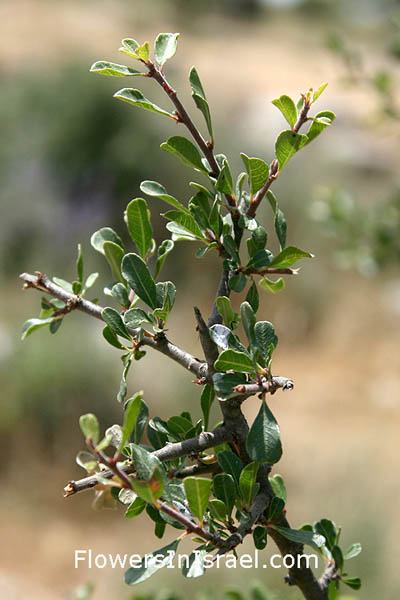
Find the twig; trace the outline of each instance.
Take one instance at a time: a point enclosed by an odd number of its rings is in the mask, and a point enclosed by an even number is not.
[[[178,458],[183,456],[196,454],[202,451],[215,446],[232,439],[233,433],[229,428],[222,426],[216,429],[212,432],[202,432],[197,436],[181,442],[173,443],[169,443],[159,450],[155,450],[152,454],[164,462]],[[97,475],[92,475],[76,481],[69,481],[64,490],[64,498],[79,492],[95,487],[99,483]],[[134,464],[130,464],[120,469],[126,474],[130,474],[135,472]],[[114,474],[111,470],[101,472],[101,479],[111,479]]]
[[[286,391],[295,389],[293,380],[282,376],[272,376],[271,382],[263,378],[260,383],[254,383],[239,385],[234,388],[234,389],[243,400],[248,397],[261,393],[269,393],[272,395],[279,389]]]
[[[210,380],[214,372],[214,363],[218,358],[219,353],[217,346],[211,338],[208,326],[205,322],[198,307],[194,306],[194,311],[197,323],[197,329],[199,333],[200,341],[203,351],[208,367],[208,377]]]
[[[223,540],[219,536],[215,536],[186,517],[178,511],[163,502],[159,502],[157,505],[157,508],[167,514],[172,518],[181,523],[186,529],[188,531],[197,535],[210,542],[217,547],[222,546]]]
[[[45,275],[38,272],[34,275],[24,273],[19,276],[24,282],[24,289],[33,288],[47,293],[71,306],[71,310],[76,309],[100,320],[103,321],[102,316],[103,307],[93,303],[79,296],[68,292],[54,283]],[[201,361],[172,343],[164,336],[144,336],[141,345],[150,347],[167,356],[179,364],[186,369],[195,374],[198,378],[207,377],[207,364],[203,361]],[[127,327],[128,332],[132,335],[133,339],[137,334],[138,330]]]
[[[299,269],[295,269],[288,267],[287,268],[267,267],[259,269],[255,268],[245,268],[241,267],[243,268],[238,268],[238,271],[243,273],[247,275],[253,274],[262,275],[273,274],[271,275],[283,274],[292,275],[296,275]]]

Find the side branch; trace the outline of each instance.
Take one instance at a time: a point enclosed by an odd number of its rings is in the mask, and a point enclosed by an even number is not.
[[[294,390],[294,384],[293,380],[282,376],[272,376],[272,379],[269,381],[263,378],[260,383],[254,383],[239,385],[234,388],[243,400],[259,393],[269,393],[272,395],[279,389],[286,391]]]
[[[98,319],[103,321],[102,316],[103,307],[93,303],[77,295],[68,292],[54,283],[44,274],[38,272],[34,275],[24,273],[19,276],[24,282],[24,289],[33,288],[49,294],[54,297],[63,301],[72,310],[78,310]],[[207,376],[207,364],[183,350],[168,340],[165,335],[161,335],[155,336],[149,335],[144,337],[140,343],[141,345],[150,347],[165,355],[191,372],[199,378]],[[127,328],[128,331],[134,339],[138,330]]]
[[[151,453],[163,462],[186,456],[195,455],[200,452],[207,449],[221,444],[232,439],[234,433],[227,427],[222,426],[211,432],[202,432],[197,437],[175,443],[168,443],[162,448]],[[115,474],[110,470],[105,470],[97,475],[92,475],[76,481],[69,481],[64,490],[64,498],[79,492],[92,488],[99,484],[98,475],[103,479],[111,479]],[[120,469],[127,475],[135,472],[134,464],[130,464]]]

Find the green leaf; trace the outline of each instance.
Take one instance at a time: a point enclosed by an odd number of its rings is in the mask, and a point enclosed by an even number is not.
[[[313,95],[312,102],[313,103],[317,100],[326,88],[328,85],[328,83],[324,83],[315,91]]]
[[[243,352],[236,351],[236,350],[229,349],[222,352],[217,359],[214,364],[215,368],[219,371],[225,371],[232,370],[240,372],[254,372],[254,367],[253,362],[249,356]]]
[[[213,131],[210,111],[206,96],[196,69],[197,68],[193,67],[192,68],[189,75],[189,79],[192,91],[192,96],[195,103],[197,107],[202,113],[205,119],[207,126],[208,131],[211,137],[213,137]]]
[[[238,319],[239,315],[232,309],[231,301],[228,297],[224,296],[219,296],[216,301],[218,312],[222,316],[224,324],[229,328],[234,328],[234,324],[236,326]]]
[[[270,357],[270,346],[272,343],[275,347],[277,344],[277,338],[273,324],[268,321],[260,321],[255,324],[254,328],[254,332],[256,343],[262,355],[265,360]]]
[[[230,474],[222,473],[214,476],[213,480],[214,494],[217,498],[221,500],[225,504],[227,511],[227,515],[230,516],[233,508],[236,494],[236,490],[234,480]]]
[[[281,516],[283,509],[284,511],[285,502],[281,499],[283,498],[273,497],[269,507],[268,516],[268,520],[272,522],[279,519]]]
[[[239,457],[233,452],[229,450],[225,450],[218,453],[217,459],[219,464],[224,472],[230,474],[233,478],[236,486],[237,494],[241,493],[240,492],[240,475],[243,468],[243,463]]]
[[[273,281],[265,277],[264,277],[259,280],[259,286],[266,291],[269,291],[273,293],[276,293],[282,290],[285,286],[285,282],[282,277],[277,280],[278,281]]]
[[[259,296],[258,292],[257,287],[254,281],[253,282],[249,289],[245,299],[250,305],[255,313],[256,313],[259,307]]]
[[[161,199],[168,204],[181,211],[185,213],[190,214],[189,210],[183,205],[175,198],[168,194],[164,186],[157,182],[145,180],[140,185],[141,191],[147,195],[160,198]]]
[[[93,444],[95,445],[99,442],[100,430],[99,423],[97,417],[91,413],[87,413],[89,414],[82,415],[79,420],[79,424],[82,432],[85,438],[92,438]]]
[[[240,308],[242,324],[250,344],[251,345],[256,345],[256,340],[255,336],[254,329],[256,322],[256,318],[253,310],[250,304],[246,301],[242,303]]]
[[[140,46],[140,44],[135,40],[131,38],[126,38],[122,40],[122,46],[123,47],[119,48],[119,51],[124,53],[133,58],[138,59],[139,59],[139,57],[137,53],[137,50]]]
[[[139,444],[141,440],[145,427],[149,414],[149,410],[144,400],[142,400],[141,407],[137,420],[135,430],[132,437],[135,444]]]
[[[184,164],[197,170],[207,175],[208,173],[202,162],[200,153],[199,152],[192,142],[185,138],[180,136],[172,136],[165,142],[161,144],[161,148],[177,156]]]
[[[251,194],[253,195],[260,189],[261,189],[266,182],[268,178],[269,172],[269,168],[267,164],[262,159],[256,158],[250,158],[245,154],[241,152],[241,157],[242,159],[249,177],[249,182]]]
[[[284,117],[292,128],[293,128],[296,123],[297,119],[297,111],[296,106],[294,102],[288,95],[283,95],[276,99],[271,102],[280,110]]]
[[[258,525],[254,528],[253,533],[253,539],[255,547],[258,550],[262,550],[266,547],[267,543],[267,532],[266,527],[265,527]]]
[[[124,516],[126,518],[133,518],[139,515],[143,511],[146,506],[146,502],[142,499],[137,496],[133,502],[131,503],[126,512]]]
[[[124,446],[129,439],[132,433],[136,426],[136,423],[138,418],[142,403],[143,391],[139,391],[132,398],[128,400],[124,408],[125,411],[124,416],[124,421],[122,431],[122,439],[120,445],[120,451]]]
[[[130,444],[131,453],[134,465],[138,476],[141,480],[148,481],[152,478],[155,468],[158,467],[162,470],[162,463],[152,452],[141,446],[136,443]]]
[[[246,377],[244,374],[236,373],[216,373],[213,377],[214,386],[217,396],[227,399],[232,395],[236,393],[233,388],[239,385],[244,385],[246,382]]]
[[[315,532],[325,537],[326,543],[327,548],[332,551],[332,549],[336,543],[338,534],[338,531],[336,526],[331,520],[327,519],[322,519],[319,521],[315,522],[313,528]]]
[[[25,339],[35,331],[41,328],[51,324],[53,321],[53,317],[49,317],[44,319],[34,318],[27,320],[23,325],[22,331],[21,340]]]
[[[272,477],[269,477],[269,481],[274,492],[275,496],[279,497],[280,498],[286,503],[286,497],[287,499],[285,485],[282,477],[280,474],[276,474]]]
[[[174,242],[168,239],[163,241],[159,246],[157,250],[157,259],[155,273],[155,277],[158,276],[162,268],[169,253],[173,250],[174,246]]]
[[[151,444],[155,449],[159,449],[165,446],[168,440],[169,432],[167,426],[167,424],[158,417],[154,417],[156,418],[150,420],[147,429],[147,436]]]
[[[253,461],[264,462],[271,464],[277,463],[280,459],[282,455],[282,449],[280,437],[280,429],[272,413],[264,400],[263,400],[258,414],[248,434],[246,445],[249,455]]]
[[[224,161],[223,166],[219,174],[216,184],[216,190],[224,194],[233,194],[233,181],[231,172],[227,161]]]
[[[123,283],[116,283],[111,289],[111,294],[118,302],[124,309],[129,308],[130,304],[129,296],[127,288]]]
[[[349,560],[356,557],[361,553],[362,549],[362,547],[360,543],[353,543],[347,550],[343,556],[344,560]]]
[[[316,549],[320,548],[325,544],[325,539],[323,536],[316,534],[312,532],[301,530],[295,530],[288,528],[282,527],[274,524],[273,527],[276,530],[288,540],[302,544],[310,545],[312,547]]]
[[[133,356],[132,352],[130,352],[122,357],[124,366],[121,379],[120,386],[117,396],[118,403],[122,403],[125,401],[127,393],[127,383],[126,379],[131,365]]]
[[[150,53],[149,43],[145,41],[145,43],[141,45],[137,48],[136,53],[140,59],[146,62],[148,61]]]
[[[308,140],[307,143],[310,143],[314,139],[328,126],[333,123],[336,117],[335,113],[331,111],[327,110],[328,111],[322,111],[316,114],[307,133]]]
[[[177,44],[179,33],[160,33],[157,37],[155,41],[154,54],[156,62],[162,67],[165,63],[168,60],[174,56],[177,48]]]
[[[126,350],[125,346],[121,344],[117,336],[111,328],[107,325],[108,326],[104,327],[103,332],[102,331],[103,336],[109,344],[118,349],[122,350]]]
[[[361,587],[361,579],[357,577],[352,577],[354,578],[343,578],[340,580],[352,589],[357,590],[359,590]]]
[[[112,242],[118,245],[123,249],[123,244],[121,239],[116,232],[112,229],[108,227],[104,227],[92,234],[90,242],[93,248],[104,255],[105,254],[103,246],[105,242]]]
[[[281,250],[285,247],[286,243],[287,223],[284,214],[279,207],[275,196],[271,190],[268,190],[267,197],[272,208],[274,213],[274,223],[275,229],[278,239],[280,243]]]
[[[184,487],[190,510],[197,519],[202,523],[205,512],[207,507],[211,492],[211,481],[212,480],[200,477],[186,477],[183,481]]]
[[[105,322],[115,334],[125,338],[130,341],[131,337],[126,329],[125,325],[120,314],[114,309],[109,307],[105,307],[102,312],[102,317]]]
[[[246,508],[250,508],[256,493],[257,487],[256,480],[259,466],[259,462],[252,462],[245,466],[240,475],[240,490],[243,500],[243,502]]]
[[[127,66],[111,62],[105,61],[98,61],[93,63],[89,71],[97,73],[104,75],[117,77],[132,76],[145,76],[146,74],[138,71]]]
[[[84,285],[82,294],[83,294],[93,286],[97,280],[99,276],[99,273],[97,272],[93,272],[95,273],[91,273],[87,278]]]
[[[55,277],[53,277],[53,282],[60,287],[66,291],[73,294],[75,293],[73,287],[73,285],[69,282],[61,278]]]
[[[191,234],[195,238],[200,240],[204,240],[203,234],[201,230],[192,216],[177,210],[171,210],[162,214],[162,216],[177,224],[182,228]]]
[[[124,250],[118,245],[113,242],[109,241],[105,241],[103,245],[104,254],[110,266],[113,275],[117,280],[123,281],[121,270],[121,264],[124,254]]]
[[[149,306],[153,309],[157,308],[156,286],[148,268],[142,259],[137,254],[131,253],[126,255],[125,255],[122,261],[122,274],[130,286],[141,299]]]
[[[236,273],[230,276],[229,279],[229,288],[239,293],[245,288],[247,281],[246,276],[241,271],[240,273]]]
[[[334,545],[331,549],[330,552],[338,570],[342,572],[344,561],[343,554],[341,549],[338,545]],[[327,544],[325,548],[328,548]]]
[[[240,259],[237,246],[233,238],[230,234],[228,234],[223,236],[223,244],[225,249],[238,266],[239,264],[240,266]]]
[[[209,502],[209,509],[212,516],[216,519],[220,521],[225,522],[226,516],[226,508],[225,504],[222,500],[216,499],[214,499]]]
[[[306,145],[308,141],[308,137],[289,130],[285,130],[278,137],[275,144],[275,150],[279,166],[279,170],[282,170],[290,158],[299,150]]]
[[[200,550],[195,550],[190,554],[187,562],[185,561],[182,568],[182,574],[187,578],[194,578],[202,576],[204,574],[206,567],[206,561],[208,556],[208,552],[205,548]]]
[[[141,480],[133,478],[131,480],[134,491],[144,500],[149,503],[154,504],[162,495],[164,491],[164,480],[161,469],[160,467],[156,466],[149,480]]]
[[[150,221],[148,208],[145,200],[141,198],[136,198],[129,203],[126,209],[125,216],[128,230],[131,237],[138,249],[139,253],[144,260],[151,246],[153,233]]]
[[[214,389],[210,384],[206,384],[203,388],[201,396],[201,407],[203,414],[204,423],[204,427],[207,432],[209,423],[209,416],[211,407],[215,397]]]
[[[211,327],[209,331],[212,339],[218,346],[224,350],[232,349],[241,352],[247,352],[245,347],[241,343],[236,335],[233,334],[231,330],[223,325],[217,324]]]
[[[152,323],[148,315],[144,310],[134,308],[127,311],[124,315],[124,321],[126,326],[130,328],[135,329],[141,327],[142,323]]]
[[[159,114],[169,117],[175,120],[174,115],[166,111],[150,101],[144,96],[140,90],[129,88],[123,88],[115,93],[114,97],[121,100],[140,108]]]
[[[310,253],[297,248],[293,246],[289,246],[281,251],[272,261],[269,266],[276,268],[286,268],[290,267],[297,262],[303,258],[314,258],[314,255]]]
[[[144,581],[153,575],[158,570],[162,568],[168,564],[175,553],[181,539],[178,539],[160,549],[148,554],[142,558],[141,563],[139,567],[132,567],[127,570],[125,574],[125,583],[129,585],[133,585]]]

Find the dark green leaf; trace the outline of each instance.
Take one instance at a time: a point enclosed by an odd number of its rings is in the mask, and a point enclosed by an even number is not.
[[[275,496],[276,497],[273,497],[269,507],[268,516],[268,520],[272,522],[279,519],[281,515],[285,505],[285,503],[282,499]]]
[[[81,285],[83,284],[83,263],[82,248],[81,244],[78,244],[78,255],[76,264],[77,272],[77,278]]]
[[[344,561],[343,554],[339,546],[338,545],[334,545],[330,550],[332,557],[335,562],[337,568],[340,572],[343,568],[343,565]]]
[[[202,112],[206,122],[208,131],[211,137],[213,137],[213,133],[211,117],[209,106],[206,98],[204,90],[201,83],[196,69],[193,66],[190,72],[189,79],[192,91],[192,96],[195,103],[198,109]]]
[[[116,283],[113,287],[112,285],[111,293],[112,295],[124,309],[129,308],[130,304],[129,296],[128,291],[126,287],[123,283]]]
[[[150,101],[144,96],[140,90],[129,88],[123,88],[115,93],[114,96],[116,98],[129,103],[134,106],[148,110],[152,112],[160,114],[171,118],[175,120],[175,116],[166,111]]]
[[[271,464],[278,462],[282,455],[282,450],[279,427],[272,413],[266,403],[262,400],[260,410],[249,432],[246,444],[249,455],[253,461],[264,462]]]
[[[225,504],[222,500],[216,499],[214,499],[209,502],[209,509],[212,516],[216,519],[220,521],[225,522],[226,516],[226,508]]]
[[[327,519],[322,519],[319,521],[315,522],[313,528],[315,532],[319,534],[324,536],[326,540],[326,545],[328,549],[332,551],[333,546],[335,545],[337,540],[338,532],[336,525],[331,520]]]
[[[146,201],[141,198],[136,198],[129,203],[126,209],[125,217],[129,234],[136,245],[142,258],[145,259],[148,252],[151,246],[153,233]]]
[[[312,546],[312,547],[317,549],[323,546],[325,542],[325,538],[322,536],[308,531],[300,530],[295,530],[288,528],[283,527],[276,525],[272,525],[276,530],[287,539],[291,541]]]
[[[236,492],[235,484],[232,476],[226,473],[222,473],[214,476],[213,480],[214,494],[217,498],[224,502],[227,509],[228,517],[231,513],[234,505],[234,503]]]
[[[148,268],[142,259],[137,255],[133,253],[125,255],[122,261],[122,274],[131,287],[141,299],[153,309],[157,308],[156,286]]]
[[[268,321],[260,321],[255,324],[254,329],[254,333],[257,346],[261,352],[262,355],[265,360],[270,357],[270,345],[272,344],[276,347],[277,338],[275,334],[275,330],[273,324]]]
[[[240,273],[234,274],[229,277],[229,288],[239,293],[243,290],[246,285],[247,281],[246,277],[241,271]]]
[[[221,397],[226,399],[235,394],[234,387],[240,385],[244,385],[246,382],[246,377],[244,374],[236,373],[216,373],[213,377],[214,386],[217,396]]]
[[[194,237],[200,240],[204,239],[203,233],[192,216],[177,210],[172,210],[167,212],[161,215],[177,224],[182,228],[188,232]]]
[[[142,323],[151,323],[150,318],[144,310],[134,308],[127,311],[124,315],[124,321],[126,326],[130,328],[135,329],[141,327]]]
[[[233,194],[233,184],[232,175],[227,161],[225,161],[218,177],[216,184],[216,190],[224,194]]]
[[[278,137],[275,144],[275,150],[279,165],[279,170],[282,170],[290,158],[299,150],[306,145],[308,141],[308,137],[297,133],[293,131],[288,130],[282,132]]]
[[[102,313],[102,317],[105,322],[115,334],[125,338],[130,341],[131,337],[126,329],[125,325],[120,314],[113,308],[108,307],[103,309]]]
[[[281,112],[291,127],[295,126],[297,119],[297,111],[296,106],[294,102],[290,97],[286,95],[282,95],[277,99],[273,100],[272,102]]]
[[[214,389],[210,384],[206,384],[202,390],[201,399],[201,408],[203,413],[204,423],[204,427],[207,432],[209,423],[209,416],[211,407],[215,397]]]
[[[256,322],[256,318],[253,310],[250,304],[246,301],[242,303],[240,308],[242,324],[243,326],[250,344],[251,345],[256,345],[256,340],[255,336],[254,329]]]
[[[103,330],[103,336],[107,341],[110,344],[118,349],[122,350],[126,350],[125,346],[122,345],[119,340],[117,336],[111,328],[107,325]]]
[[[267,543],[267,531],[265,527],[258,525],[254,528],[253,533],[253,538],[254,544],[256,549],[261,550],[262,550],[266,547]]]
[[[347,585],[351,588],[355,590],[359,590],[361,587],[361,579],[357,577],[352,577],[354,578],[342,578],[341,580]]]
[[[282,250],[285,247],[286,243],[287,223],[284,214],[279,207],[275,196],[271,190],[268,190],[267,197],[271,206],[273,210],[275,219],[274,220],[275,230]]]
[[[200,153],[199,152],[192,142],[185,138],[180,136],[173,136],[161,145],[161,148],[177,156],[184,164],[197,170],[207,175],[208,173],[202,162]]]
[[[245,299],[250,305],[255,313],[256,313],[259,307],[259,296],[258,292],[257,287],[254,281],[253,282],[249,289]]]
[[[242,352],[237,351],[232,349],[229,349],[222,352],[219,356],[214,365],[216,370],[223,371],[227,371],[232,370],[240,372],[250,372],[254,371],[254,366],[250,356]]]
[[[105,61],[97,61],[91,66],[90,71],[93,72],[109,76],[119,77],[130,76],[145,76],[146,74],[138,71],[127,66],[111,62]]]
[[[240,458],[233,452],[229,450],[224,450],[226,451],[219,452],[217,458],[219,464],[224,472],[230,474],[233,478],[236,486],[237,494],[241,493],[240,492],[240,475],[243,468],[243,464]]]
[[[179,538],[166,546],[149,554],[142,558],[141,563],[139,568],[135,567],[135,568],[132,567],[127,570],[125,574],[125,582],[129,585],[133,585],[144,581],[153,575],[156,571],[165,566],[171,561],[171,554],[174,555],[178,546],[180,540]]]
[[[155,449],[159,449],[165,446],[165,445],[168,440],[168,433],[167,424],[158,417],[154,417],[156,418],[150,420],[147,429],[147,436],[151,444]]]
[[[226,326],[230,328],[234,328],[233,325],[237,323],[238,317],[237,313],[234,312],[232,308],[231,301],[227,296],[223,296],[218,297],[216,302],[218,311],[220,315],[221,315]]]
[[[137,420],[135,429],[133,433],[133,440],[135,444],[139,444],[141,440],[145,427],[149,413],[148,407],[147,407],[146,403],[142,400],[141,406]]]
[[[174,56],[177,48],[177,41],[180,33],[160,33],[155,40],[154,55],[157,62],[161,67],[165,64],[165,62]]]

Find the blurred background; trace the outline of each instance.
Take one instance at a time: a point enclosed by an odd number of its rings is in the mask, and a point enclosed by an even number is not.
[[[91,508],[92,492],[63,500],[62,491],[66,481],[84,476],[74,457],[84,446],[77,419],[85,412],[96,412],[104,427],[121,422],[121,408],[116,401],[121,369],[119,354],[102,340],[100,324],[79,313],[68,316],[56,337],[43,330],[21,343],[20,333],[23,320],[39,314],[40,294],[22,291],[18,273],[37,270],[69,280],[74,277],[77,242],[83,243],[86,273],[98,270],[102,278],[109,276],[107,263],[89,245],[90,234],[102,226],[112,226],[126,238],[122,215],[125,205],[138,194],[142,179],[155,179],[181,200],[189,199],[191,172],[157,146],[178,129],[166,120],[113,100],[112,93],[124,85],[138,87],[155,102],[169,109],[168,102],[151,81],[130,82],[88,74],[91,63],[100,59],[127,63],[117,51],[122,37],[153,41],[159,31],[181,31],[177,55],[165,72],[200,125],[201,116],[192,103],[186,74],[196,64],[213,112],[217,152],[225,152],[236,171],[241,170],[239,151],[271,161],[275,137],[286,125],[271,100],[284,93],[298,98],[300,93],[330,82],[316,107],[337,113],[335,124],[291,161],[273,189],[288,220],[288,242],[316,254],[314,261],[303,261],[300,275],[287,281],[286,291],[275,296],[263,293],[261,316],[274,322],[280,339],[273,371],[295,379],[294,393],[274,395],[270,404],[280,424],[285,453],[275,470],[284,476],[288,490],[288,517],[293,527],[327,516],[343,527],[343,546],[360,540],[364,552],[351,563],[351,575],[363,577],[362,591],[347,594],[365,600],[380,597],[391,600],[398,597],[400,574],[397,567],[400,520],[397,504],[400,488],[398,473],[400,282],[399,78],[400,54],[400,2],[393,0],[220,0],[155,0],[151,2],[49,0],[3,0],[0,5],[0,62],[1,198],[0,238],[3,306],[0,318],[1,532],[0,590],[4,599],[42,600],[76,598],[77,585],[95,582],[94,600],[143,598],[164,586],[185,596],[216,589],[229,583],[245,591],[251,578],[258,578],[286,599],[299,596],[283,584],[283,572],[213,571],[198,580],[186,580],[176,571],[162,572],[133,590],[124,585],[122,570],[74,570],[74,549],[92,548],[94,553],[145,553],[165,544],[155,538],[145,514],[132,521],[123,520],[123,510],[95,512]],[[169,323],[171,339],[199,356],[200,351],[191,309],[195,302],[208,315],[221,269],[215,256],[196,261],[194,245],[181,243],[167,262],[164,274],[178,285],[178,299]],[[159,356],[148,356],[130,370],[129,392],[144,388],[151,415],[165,417],[191,406],[200,417],[199,393],[184,370]],[[158,201],[152,200],[153,227],[158,241],[168,238]],[[256,414],[258,401],[249,399],[245,410],[250,420]],[[259,217],[271,226],[271,215],[265,203]],[[92,294],[107,303],[99,283]]]

